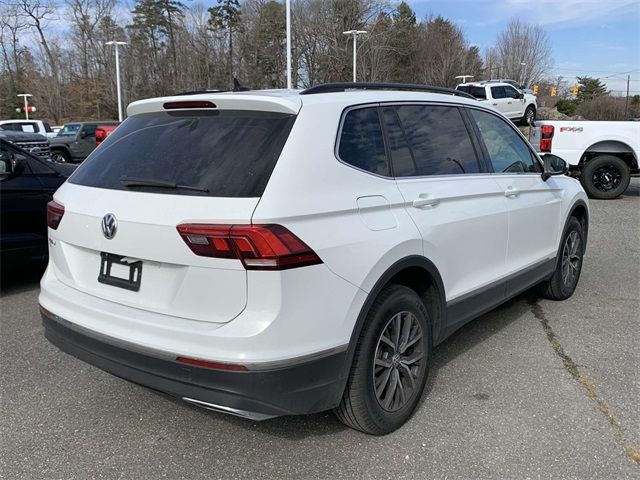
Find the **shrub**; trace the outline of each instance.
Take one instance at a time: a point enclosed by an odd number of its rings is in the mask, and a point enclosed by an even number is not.
[[[574,116],[576,111],[577,105],[574,100],[565,99],[561,99],[554,105],[559,112],[569,116]]]

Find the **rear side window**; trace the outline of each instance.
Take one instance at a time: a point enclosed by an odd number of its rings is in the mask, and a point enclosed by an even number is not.
[[[484,86],[476,86],[462,85],[455,88],[458,90],[469,94],[478,99],[482,100],[486,100],[486,91]]]
[[[395,108],[408,145],[412,153],[414,165],[410,167],[406,162],[406,156],[401,165],[397,158],[394,154],[393,163],[395,176],[419,176],[461,174],[480,173],[480,167],[468,131],[458,108],[454,107],[431,105],[402,105]]]
[[[494,99],[498,99],[507,98],[505,90],[506,89],[502,86],[494,86],[496,87],[491,87],[491,94]]]
[[[389,166],[387,161],[378,110],[375,106],[348,111],[344,119],[338,149],[338,156],[344,162],[357,168],[376,174],[384,176],[390,176]]]
[[[81,185],[120,190],[151,191],[159,193],[221,197],[257,197],[262,195],[295,120],[295,116],[281,113],[245,111],[175,111],[150,113],[128,118],[86,159],[69,181]],[[155,186],[124,186],[122,177],[191,188],[162,188]]]

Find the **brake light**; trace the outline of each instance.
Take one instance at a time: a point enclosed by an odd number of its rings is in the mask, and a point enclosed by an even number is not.
[[[60,223],[64,214],[65,210],[64,206],[53,200],[47,203],[47,224],[49,228],[56,230]]]
[[[282,270],[318,264],[323,262],[312,249],[286,228],[280,225],[234,225],[200,224],[183,224],[176,227],[185,242],[196,255],[217,258],[240,259],[247,270]]]
[[[216,369],[222,370],[237,371],[249,371],[245,365],[237,364],[230,364],[226,363],[214,362],[204,360],[194,359],[186,357],[177,357],[175,361],[182,363],[196,366],[200,367]]]
[[[215,104],[209,101],[178,101],[176,102],[167,102],[163,104],[164,109],[181,109],[204,108],[216,108]]]
[[[551,152],[552,146],[552,142],[554,134],[554,125],[543,125],[539,128],[541,128],[540,151],[543,152]]]

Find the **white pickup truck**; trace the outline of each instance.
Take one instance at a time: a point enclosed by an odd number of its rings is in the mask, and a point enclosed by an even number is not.
[[[537,98],[533,95],[517,89],[508,81],[503,82],[494,80],[475,82],[460,84],[455,89],[469,94],[476,98],[478,101],[488,103],[507,117],[514,122],[519,122],[525,126],[535,120],[537,108]]]
[[[551,153],[564,159],[569,166],[569,174],[580,179],[584,189],[590,197],[600,199],[613,199],[624,193],[630,182],[630,177],[639,175],[640,143],[640,122],[632,121],[548,121],[536,121],[531,129],[529,139],[533,146],[541,153]]]
[[[24,120],[15,119],[11,120],[0,120],[0,128],[4,130],[19,131],[30,133],[36,133],[44,136],[48,138],[52,138],[56,136],[56,134],[51,128],[48,122],[40,120]]]

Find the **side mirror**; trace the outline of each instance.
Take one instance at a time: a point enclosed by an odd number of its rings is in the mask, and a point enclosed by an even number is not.
[[[543,171],[542,176],[543,181],[547,181],[551,176],[562,175],[566,174],[568,171],[568,165],[566,161],[560,157],[552,154],[545,154],[542,158],[544,163],[544,167]]]
[[[524,93],[520,92],[518,92],[517,97],[518,95],[518,99],[523,99],[524,97]]]
[[[17,154],[16,155],[8,156],[0,160],[0,177],[4,179],[16,176],[20,174],[25,170],[26,166],[26,160],[24,156]]]

